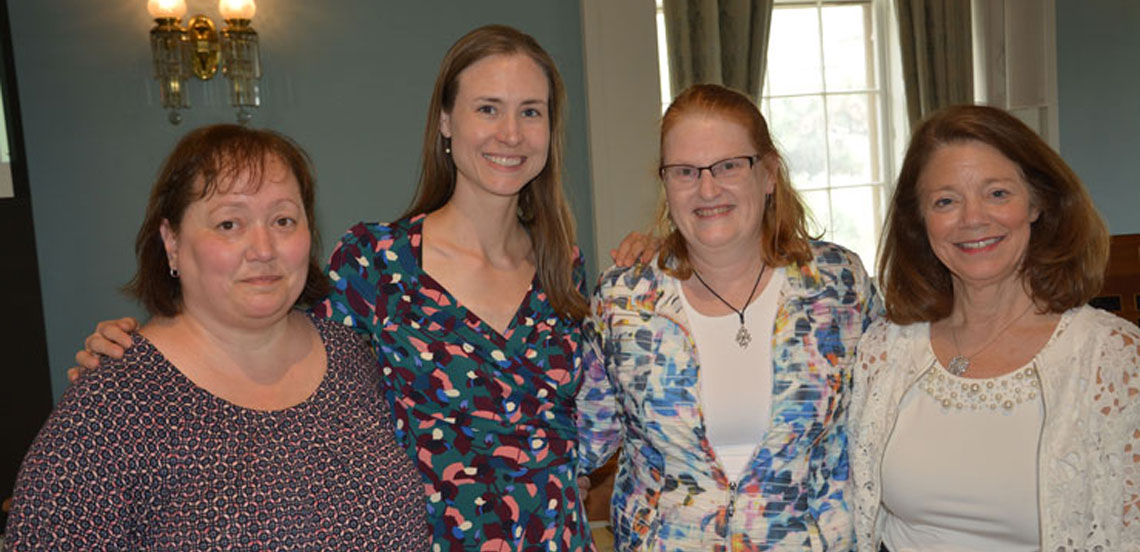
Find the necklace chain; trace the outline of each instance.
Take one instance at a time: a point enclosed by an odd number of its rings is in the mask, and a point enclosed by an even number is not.
[[[1014,324],[1026,315],[1035,304],[1031,301],[1029,305],[1018,315],[1002,326],[1000,330],[995,333],[978,349],[970,355],[963,355],[960,348],[958,341],[956,329],[952,324],[950,328],[952,340],[955,348],[955,355],[951,360],[947,367],[948,371],[957,376],[963,376],[970,367],[971,359],[985,351]]]
[[[738,344],[741,348],[747,348],[751,340],[751,336],[745,325],[744,311],[746,310],[750,303],[766,270],[766,263],[762,262],[762,266],[754,284],[746,301],[741,309],[736,308],[719,294],[705,282],[698,272],[694,268],[693,273],[701,284],[716,298],[738,315],[740,323],[740,328],[737,332],[735,339]]]

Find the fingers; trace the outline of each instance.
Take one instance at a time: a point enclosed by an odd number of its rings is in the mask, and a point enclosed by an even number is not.
[[[611,252],[611,256],[617,265],[625,267],[633,265],[644,248],[644,244],[646,236],[637,232],[632,232],[626,236],[615,250]]]
[[[644,264],[651,261],[661,249],[663,241],[651,235],[646,235],[646,244],[640,255],[640,262]]]
[[[651,235],[637,232],[631,232],[622,241],[616,249],[610,251],[610,255],[618,266],[627,267],[639,263],[649,263],[661,248],[661,240]]]
[[[591,483],[588,476],[578,476],[577,480],[577,484],[579,488],[580,493],[584,495],[588,493],[591,487]]]
[[[96,332],[88,337],[84,347],[89,351],[107,355],[116,358],[121,358],[124,350],[130,346],[132,341],[131,334],[139,326],[135,319],[128,317],[119,319],[100,322],[96,328]]]

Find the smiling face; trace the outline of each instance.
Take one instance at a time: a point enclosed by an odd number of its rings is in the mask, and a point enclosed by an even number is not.
[[[1018,166],[993,147],[976,141],[943,145],[936,149],[918,177],[919,200],[929,242],[935,254],[952,274],[956,285],[979,286],[1004,283],[1020,277],[1019,272],[1028,247],[1032,224],[1041,213],[1033,203],[1032,193]]]
[[[548,79],[539,65],[526,54],[490,55],[468,66],[458,75],[458,91],[451,111],[440,114],[440,133],[450,139],[451,155],[456,167],[456,193],[470,193],[480,191],[500,196],[514,196],[546,167],[550,141],[549,97],[550,91]]]
[[[724,251],[745,254],[758,252],[766,195],[772,192],[775,174],[770,158],[764,158],[737,179],[715,179],[708,170],[703,170],[697,182],[687,188],[665,183],[670,215],[692,252],[698,256]],[[723,117],[709,114],[695,113],[684,115],[670,128],[662,142],[662,165],[686,164],[701,167],[732,157],[757,155],[757,148],[751,141],[746,127]]]
[[[182,293],[183,313],[229,327],[260,327],[283,319],[303,291],[307,274],[311,239],[298,183],[292,172],[276,157],[268,157],[261,175],[262,181],[254,193],[248,170],[238,173],[228,183],[223,179],[217,188],[225,190],[194,201],[187,207],[178,230],[164,220],[161,231],[170,266],[178,270]],[[201,189],[202,182],[199,176],[196,189]]]

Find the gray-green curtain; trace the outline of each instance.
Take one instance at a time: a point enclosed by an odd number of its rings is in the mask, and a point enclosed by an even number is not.
[[[929,113],[946,106],[974,102],[972,55],[971,2],[964,0],[895,0],[899,29],[902,65],[909,120],[913,126]]]
[[[692,84],[701,83],[721,84],[748,94],[755,99],[759,97],[764,75],[769,30],[774,0],[663,0],[663,7],[666,28],[671,85],[674,95]]]

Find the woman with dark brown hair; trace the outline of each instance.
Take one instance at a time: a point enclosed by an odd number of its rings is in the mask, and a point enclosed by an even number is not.
[[[1100,288],[1107,259],[1108,232],[1076,174],[1032,130],[1003,110],[981,106],[955,106],[931,115],[914,133],[892,198],[880,261],[888,319],[870,328],[859,346],[851,413],[856,535],[860,550],[1111,550],[1131,549],[1140,539],[1140,329],[1120,318],[1085,305]]]
[[[361,223],[351,228],[333,252],[328,269],[333,291],[312,309],[317,316],[341,322],[370,337],[380,362],[384,392],[392,406],[398,436],[423,477],[434,546],[445,550],[593,550],[593,545],[575,481],[577,469],[574,394],[581,380],[576,354],[580,339],[580,320],[587,310],[583,264],[575,244],[574,225],[562,188],[565,90],[552,58],[531,36],[509,27],[491,24],[462,36],[443,58],[430,104],[424,141],[421,179],[414,203],[404,216],[391,223]]]
[[[187,133],[167,159],[154,186],[136,244],[138,271],[128,288],[153,317],[126,343],[123,359],[110,361],[66,392],[28,452],[18,478],[4,543],[8,550],[383,550],[422,551],[429,545],[419,476],[395,436],[388,404],[379,396],[380,376],[366,341],[348,328],[297,309],[322,299],[329,286],[315,259],[314,184],[307,156],[291,141],[273,132],[218,124]]]

